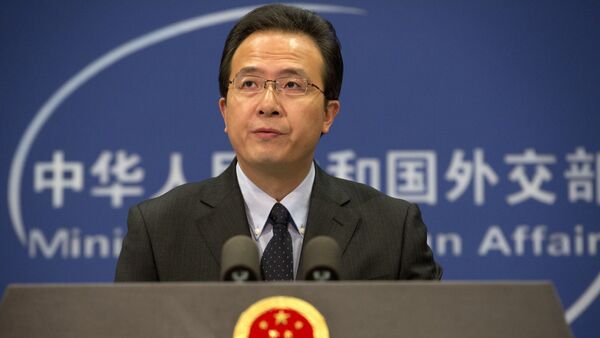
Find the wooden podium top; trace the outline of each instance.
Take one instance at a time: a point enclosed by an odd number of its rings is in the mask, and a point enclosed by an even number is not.
[[[112,284],[30,285],[12,285],[7,288],[0,307],[0,337],[212,337],[231,337],[240,314],[253,304],[266,297],[280,295],[297,297],[313,305],[325,318],[331,337],[342,338],[396,337],[419,338],[449,337],[454,338],[559,338],[572,337],[553,286],[544,282],[335,282],[322,284],[306,282],[282,283],[260,283],[245,284],[223,283],[134,283]]]

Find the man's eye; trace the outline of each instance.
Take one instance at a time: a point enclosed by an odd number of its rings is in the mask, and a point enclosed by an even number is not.
[[[306,81],[305,81],[301,79],[294,78],[290,78],[288,79],[283,79],[281,80],[282,86],[281,88],[288,93],[293,94],[302,94],[306,92]]]
[[[286,88],[293,88],[291,89],[299,87],[298,83],[291,81],[290,81],[284,84],[285,89]]]
[[[240,83],[239,88],[244,89],[251,89],[258,88],[258,85],[256,81],[254,80],[248,79],[247,79],[240,81]]]
[[[283,88],[288,89],[298,89],[303,87],[300,80],[285,80],[284,85],[283,83]]]

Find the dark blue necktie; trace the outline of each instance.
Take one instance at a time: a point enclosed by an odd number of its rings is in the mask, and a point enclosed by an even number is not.
[[[268,221],[273,227],[273,236],[266,247],[261,260],[261,269],[265,280],[293,280],[293,258],[292,241],[291,236],[287,228],[290,221],[291,217],[287,209],[281,203],[276,203],[269,214]]]

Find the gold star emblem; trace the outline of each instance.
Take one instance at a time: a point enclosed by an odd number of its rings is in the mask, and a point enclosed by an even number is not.
[[[282,325],[287,325],[287,319],[291,316],[280,309],[278,312],[274,314],[275,324],[277,325],[284,324]]]
[[[233,338],[249,338],[252,331],[261,337],[270,338],[298,338],[303,334],[318,338],[330,338],[327,325],[321,313],[309,303],[301,299],[284,296],[275,296],[260,300],[253,304],[241,314],[233,333]]]

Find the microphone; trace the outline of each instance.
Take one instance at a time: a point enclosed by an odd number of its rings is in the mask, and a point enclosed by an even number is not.
[[[248,236],[238,235],[227,240],[223,246],[221,256],[221,281],[228,281],[243,282],[256,281],[262,279],[260,272],[258,253],[258,249],[256,245]]]
[[[318,236],[311,240],[304,248],[302,268],[305,274],[305,280],[316,281],[332,281],[340,279],[341,255],[341,249],[335,240],[326,236]]]

